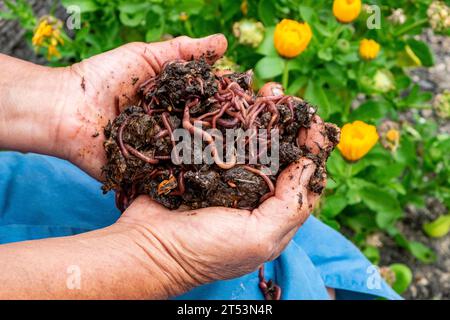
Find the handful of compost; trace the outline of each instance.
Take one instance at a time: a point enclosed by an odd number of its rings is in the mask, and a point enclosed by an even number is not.
[[[322,121],[316,114],[315,108],[302,99],[284,94],[282,86],[275,83],[268,83],[256,94],[252,89],[252,72],[239,73],[215,72],[203,59],[191,61],[172,61],[165,64],[160,74],[145,81],[140,87],[138,104],[126,107],[116,118],[105,127],[106,140],[104,145],[108,161],[103,170],[106,180],[102,188],[105,193],[113,189],[116,193],[116,205],[123,212],[137,196],[145,193],[171,210],[184,206],[191,209],[215,206],[221,206],[245,209],[252,209],[274,194],[274,184],[279,173],[289,164],[303,157],[311,158],[318,167],[308,185],[311,191],[321,194],[326,176],[325,162],[339,140],[339,129],[334,125]]]

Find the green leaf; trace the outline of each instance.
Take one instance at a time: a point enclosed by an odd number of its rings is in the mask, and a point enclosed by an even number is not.
[[[275,77],[281,75],[284,67],[284,60],[280,57],[265,57],[260,60],[257,63],[255,67],[255,71],[257,75],[263,79],[270,79]]]
[[[267,29],[266,27],[264,39],[260,45],[255,51],[260,54],[266,56],[278,56],[278,54],[274,46],[274,40],[273,42],[274,34],[274,27],[268,27]]]
[[[437,257],[435,252],[420,242],[412,241],[408,243],[408,248],[409,250],[416,258],[425,263],[431,263],[435,261]]]
[[[323,48],[318,51],[318,57],[322,60],[327,62],[332,60],[333,58],[332,49],[330,48]]]
[[[310,24],[311,24],[314,18],[316,18],[316,14],[313,8],[309,6],[300,4],[302,5],[299,5],[300,16],[302,19]]]
[[[258,13],[259,17],[265,26],[272,26],[276,24],[276,8],[273,1],[271,0],[262,0],[259,2],[258,9]]]
[[[394,224],[397,219],[403,216],[403,212],[397,199],[388,192],[384,190],[377,186],[366,186],[361,192],[362,201],[373,211],[376,212],[376,221],[379,227],[384,229]]]
[[[319,81],[315,80],[309,80],[307,88],[305,94],[305,99],[310,103],[318,107],[318,112],[321,117],[326,120],[329,115],[331,107],[328,99],[322,86]]]
[[[176,10],[179,12],[185,12],[189,15],[195,15],[201,13],[202,10],[205,6],[205,1],[203,0],[178,0],[176,4]]]
[[[411,269],[407,266],[403,264],[399,263],[389,265],[389,269],[393,271],[395,275],[395,281],[392,285],[392,288],[399,294],[401,294],[405,292],[410,285],[413,277]]]
[[[305,76],[299,76],[295,78],[295,79],[290,85],[286,93],[292,95],[297,95],[298,91],[306,85],[308,81],[308,78]]]
[[[337,149],[331,153],[331,154],[327,162],[327,169],[331,177],[340,178],[344,178],[346,173],[346,166],[348,165],[345,161]]]
[[[339,231],[340,227],[340,225],[337,221],[333,219],[329,219],[326,217],[321,215],[320,217],[319,215],[319,219],[330,227],[338,231]]]
[[[147,14],[151,7],[150,7],[148,3],[123,3],[118,8],[120,13],[119,16],[121,22],[126,26],[135,27],[144,22]]]
[[[96,2],[95,0],[62,0],[62,3],[66,8],[70,6],[78,6],[80,9],[81,13],[84,13],[96,11],[100,8]]]
[[[328,218],[332,218],[338,215],[347,205],[347,201],[346,197],[342,194],[335,194],[328,196],[325,198],[325,202],[322,208],[321,213],[323,215],[327,217]]]
[[[428,45],[422,41],[417,40],[410,38],[412,39],[408,39],[407,43],[416,56],[419,58],[423,66],[429,67],[434,65],[434,56],[432,52],[430,50]]]
[[[378,248],[373,246],[367,246],[362,252],[367,258],[370,262],[376,265],[378,265],[380,261],[380,253]]]
[[[362,104],[350,114],[350,121],[360,120],[366,122],[375,122],[379,120],[384,117],[391,108],[392,108],[389,102],[385,101],[381,101],[369,100]]]
[[[444,236],[448,234],[450,230],[450,213],[449,215],[445,215],[440,217],[433,221],[424,225],[423,228],[426,234],[431,237],[435,238],[439,238]]]

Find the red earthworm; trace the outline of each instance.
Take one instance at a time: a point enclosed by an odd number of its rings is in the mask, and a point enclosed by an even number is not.
[[[247,110],[244,106],[244,104],[242,99],[238,98],[239,99],[235,99],[235,104],[237,108],[241,113],[244,118],[248,117],[247,116]]]
[[[149,163],[150,164],[158,164],[159,162],[159,160],[149,157],[145,155],[136,149],[131,146],[127,144],[124,144],[124,146],[129,153],[145,162]]]
[[[169,136],[169,131],[166,129],[162,130],[161,130],[155,135],[154,135],[153,139],[156,140],[162,139],[163,138],[167,136],[168,134]]]
[[[173,134],[173,129],[168,118],[169,116],[170,115],[166,112],[164,112],[161,116],[161,118],[166,129],[169,133],[170,139],[172,143],[172,147],[175,148],[176,148],[176,143],[175,138]],[[179,163],[179,159],[177,154],[175,152],[175,162]]]
[[[244,122],[245,122],[245,117],[243,117],[243,115],[237,112],[234,112],[228,109],[228,110],[225,111],[227,114],[234,118],[237,118],[239,121]]]
[[[266,183],[269,189],[269,192],[262,196],[260,200],[260,202],[263,202],[268,198],[274,195],[275,193],[275,188],[273,183],[269,177],[260,170],[252,167],[248,165],[243,165],[243,168],[255,174],[260,176]]]
[[[158,176],[162,174],[162,171],[158,169],[154,169],[149,175],[149,178],[152,179],[157,176]]]
[[[252,114],[248,116],[248,121],[247,125],[248,127],[252,127],[253,123],[259,114],[266,106],[266,104],[265,103],[261,103],[261,104]]]
[[[202,79],[198,77],[195,78],[195,79],[200,86],[202,96],[203,94],[204,96],[204,83]]]
[[[210,134],[200,128],[195,126],[191,124],[190,117],[189,108],[195,105],[194,101],[186,104],[182,123],[184,128],[192,134],[200,134],[206,141],[210,145],[212,156],[213,154],[214,161],[216,165],[223,169],[229,169],[235,166],[237,161],[236,156],[233,154],[232,160],[228,163],[223,162],[219,159],[219,155],[213,138]],[[198,104],[198,98],[197,101]]]
[[[178,185],[178,190],[171,192],[170,195],[176,196],[180,196],[184,194],[185,192],[184,175],[184,171],[182,170],[179,174],[177,181]]]
[[[275,104],[271,101],[269,101],[268,104],[268,109],[272,114],[271,120],[270,121],[267,127],[268,134],[270,134],[270,132],[274,123],[278,120],[279,116],[279,112]]]
[[[166,110],[164,109],[155,109],[149,108],[148,112],[146,113],[151,116],[153,115],[153,113],[159,112],[163,112]]]
[[[240,120],[238,118],[235,118],[231,119],[217,119],[217,123],[221,126],[225,128],[234,128],[238,123],[239,125]]]
[[[150,78],[145,81],[141,84],[141,88],[146,86],[151,82],[153,81],[154,83],[155,78],[153,77],[151,78]]]
[[[122,123],[118,130],[118,134],[117,138],[120,150],[121,150],[122,155],[126,158],[130,157],[129,156],[129,154],[127,150],[124,145],[123,137],[123,133],[124,129],[127,124],[129,118],[126,118]]]
[[[259,283],[259,287],[266,300],[280,300],[281,298],[281,288],[271,280],[267,281],[265,280],[264,271],[264,265],[260,265],[258,273]]]
[[[191,118],[190,120],[192,124],[199,123],[203,125],[204,126],[211,127],[211,123],[208,121],[199,120],[196,118]]]
[[[169,155],[155,155],[153,158],[157,160],[171,160],[171,156]]]
[[[206,118],[209,117],[213,116],[219,113],[220,111],[220,109],[217,109],[217,110],[210,112],[204,114],[196,118],[196,120],[201,120]]]
[[[218,93],[217,92],[214,96],[215,99],[220,102],[224,102],[228,100],[229,100],[229,96],[231,96],[231,95],[227,93],[228,94],[221,95]]]
[[[216,128],[216,123],[218,118],[219,118],[223,115],[226,110],[226,109],[230,107],[230,103],[228,102],[221,107],[221,108],[219,113],[214,116],[213,115],[212,122],[212,128]]]

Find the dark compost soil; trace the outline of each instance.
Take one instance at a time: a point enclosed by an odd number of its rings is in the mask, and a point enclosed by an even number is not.
[[[128,106],[116,119],[105,127],[105,146],[108,162],[103,169],[106,179],[103,187],[104,193],[115,189],[117,207],[123,211],[138,195],[147,194],[171,210],[184,205],[191,209],[216,206],[251,209],[273,194],[277,174],[268,175],[262,171],[259,161],[262,151],[271,151],[271,139],[257,134],[257,139],[263,139],[266,150],[257,150],[257,154],[250,152],[248,140],[245,140],[246,159],[245,163],[238,162],[234,154],[223,160],[219,155],[227,150],[221,150],[207,130],[212,128],[224,133],[226,129],[268,129],[279,129],[279,158],[280,170],[301,157],[311,158],[318,166],[309,186],[311,191],[322,193],[326,160],[339,139],[339,129],[331,124],[326,124],[322,133],[331,142],[330,146],[313,155],[306,145],[299,145],[299,129],[311,127],[316,109],[300,98],[280,95],[262,96],[254,93],[251,87],[253,72],[220,74],[215,72],[203,59],[194,61],[173,61],[165,65],[159,75],[149,79],[142,84],[139,91],[140,101],[137,105]],[[209,164],[194,162],[201,154],[194,152],[192,156],[186,157],[183,152],[170,156],[175,143],[174,130],[178,128],[183,128],[192,135],[197,134],[203,138],[202,147],[209,147],[213,162]],[[255,156],[257,162],[248,163],[250,153]],[[189,147],[194,150],[192,142]]]

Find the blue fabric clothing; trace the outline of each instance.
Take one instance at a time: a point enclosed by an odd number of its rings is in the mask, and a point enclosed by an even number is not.
[[[34,154],[24,154],[13,152],[0,152],[0,244],[51,237],[72,235],[97,229],[110,225],[119,218],[120,212],[115,208],[113,192],[103,196],[99,183],[68,162],[57,158]],[[401,299],[381,278],[378,272],[353,244],[337,232],[311,216],[304,224],[279,258],[265,264],[266,279],[273,279],[282,289],[282,299],[329,299],[326,287],[336,288],[337,299],[372,299],[378,297],[389,299]],[[198,287],[176,299],[264,299],[258,287],[258,273],[255,272],[236,279],[221,281]]]

